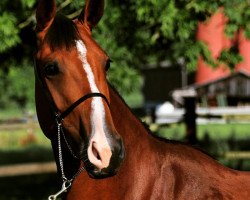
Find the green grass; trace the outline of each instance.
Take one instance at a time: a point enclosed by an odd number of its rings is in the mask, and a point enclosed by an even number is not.
[[[20,118],[23,117],[26,111],[25,111],[21,109],[16,108],[13,108],[9,109],[1,109],[0,112],[0,120],[4,120],[16,118]],[[30,113],[34,114],[34,110],[32,110],[28,112],[30,112]]]
[[[24,110],[15,108],[11,108],[13,109],[4,110],[0,110],[0,123],[1,121],[0,128],[0,150],[7,149],[16,149],[25,147],[31,145],[50,146],[50,141],[45,137],[40,128],[38,124],[39,123],[30,122],[27,124],[17,124],[20,119],[24,119],[28,116],[27,112],[25,115]],[[29,111],[29,115],[33,116],[34,115],[34,111]]]
[[[25,147],[31,145],[38,145],[46,147],[50,147],[50,140],[47,138],[45,136],[42,132],[39,127],[35,128],[33,130],[29,128],[25,129],[7,130],[0,130],[0,150],[3,149],[17,149]]]
[[[231,124],[214,124],[202,125],[198,125],[197,131],[198,135],[198,138],[203,138],[206,133],[209,133],[210,138],[215,139],[226,139],[233,136],[237,138],[237,139],[248,138],[246,137],[250,138],[250,124],[243,124],[233,123]]]
[[[250,138],[250,124],[245,124],[234,123],[230,124],[215,124],[197,125],[197,135],[198,139],[202,139],[207,133],[211,139],[226,139],[232,137],[232,136],[238,139],[249,138]],[[179,140],[183,139],[185,136],[185,126],[182,122],[182,124],[174,124],[164,127],[160,128],[157,132],[158,135],[165,138]]]

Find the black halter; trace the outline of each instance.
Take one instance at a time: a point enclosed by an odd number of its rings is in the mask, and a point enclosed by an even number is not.
[[[109,106],[109,103],[105,95],[101,93],[89,93],[85,95],[80,98],[76,101],[63,112],[62,113],[56,112],[55,111],[55,115],[57,122],[62,122],[65,117],[71,113],[74,109],[75,108],[83,102],[90,98],[95,97],[100,97],[104,99],[108,106]]]
[[[46,81],[43,81],[40,75],[40,73],[38,73],[38,70],[36,64],[36,60],[35,63],[34,67],[35,75],[41,86],[43,90],[43,91],[46,95],[49,102],[51,108],[54,114],[55,119],[56,123],[61,123],[64,119],[67,116],[79,105],[85,101],[90,98],[96,97],[100,97],[104,99],[108,106],[111,107],[107,98],[104,94],[95,92],[86,94],[80,98],[67,108],[65,111],[61,112],[58,109],[54,101],[53,100],[51,95],[45,82]]]

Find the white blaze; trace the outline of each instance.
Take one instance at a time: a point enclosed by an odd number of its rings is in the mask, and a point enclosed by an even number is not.
[[[93,97],[91,100],[91,104],[92,112],[90,117],[92,128],[90,145],[93,145],[95,149],[105,152],[103,156],[105,156],[105,154],[110,154],[111,151],[105,134],[105,130],[104,130],[106,126],[105,121],[105,111],[104,106],[102,100],[102,98],[98,97]],[[93,93],[100,93],[100,92],[97,87],[95,82],[95,78],[92,70],[87,60],[87,50],[85,45],[81,40],[77,40],[76,42],[76,46],[79,54],[79,57],[82,62],[84,71],[86,72],[91,91]],[[93,146],[89,146],[88,153],[89,159],[92,163],[91,159],[96,159],[91,157],[93,153],[94,152],[91,153]],[[109,164],[109,158],[107,162],[101,164],[103,169],[103,164],[106,168]],[[95,142],[92,144],[91,140]],[[112,155],[108,155],[106,156],[110,156]],[[98,162],[97,165],[98,167]]]

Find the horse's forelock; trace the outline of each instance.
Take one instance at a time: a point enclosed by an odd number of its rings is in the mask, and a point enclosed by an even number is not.
[[[58,14],[55,18],[47,33],[45,37],[45,41],[49,44],[50,48],[53,50],[64,48],[69,49],[73,46],[75,46],[76,41],[80,38],[79,33],[76,26],[73,21],[60,14]]]

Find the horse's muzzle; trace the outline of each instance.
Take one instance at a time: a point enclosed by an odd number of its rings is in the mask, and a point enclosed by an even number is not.
[[[91,167],[88,168],[87,171],[90,176],[91,177],[97,179],[105,178],[113,176],[117,173],[125,157],[125,150],[122,139],[119,137],[120,138],[112,139],[109,141],[112,153],[109,162],[109,164],[103,168],[101,168],[91,163]],[[97,155],[97,156],[100,160],[102,156]]]

